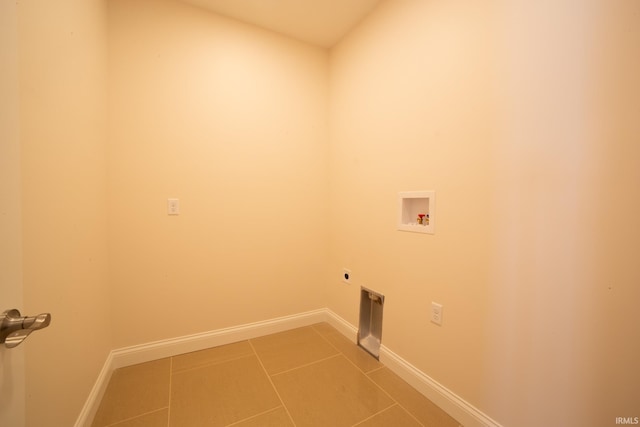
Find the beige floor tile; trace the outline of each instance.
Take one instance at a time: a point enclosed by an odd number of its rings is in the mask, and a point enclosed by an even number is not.
[[[458,427],[459,423],[453,418],[416,390],[386,367],[370,373],[367,375],[390,395],[403,407],[426,426],[449,427]]]
[[[397,404],[377,414],[356,426],[359,427],[387,427],[391,426],[398,427],[422,427],[422,425]]]
[[[262,427],[293,427],[292,418],[296,426],[353,426],[368,427],[385,426],[414,427],[418,425],[444,427],[459,427],[455,420],[326,322],[259,338],[120,369],[114,372],[96,415],[93,427],[192,427],[209,426]]]
[[[223,426],[236,422],[281,406],[281,403],[259,361],[255,355],[251,355],[233,360],[199,368],[176,373],[171,376],[171,392],[170,427],[199,426]]]
[[[311,426],[326,427],[350,426],[369,417],[393,404],[392,400],[341,354],[331,358],[272,376],[272,380],[291,416],[297,427]]]
[[[364,372],[369,372],[383,366],[381,363],[355,343],[351,341],[333,327],[326,323],[320,323],[313,326],[317,331],[352,362]]]
[[[177,373],[185,370],[203,367],[210,365],[235,359],[253,354],[253,350],[247,340],[241,342],[229,344],[200,351],[188,353],[173,357],[172,364],[172,373]]]
[[[284,407],[280,407],[276,409],[240,422],[232,425],[232,427],[294,427]]]
[[[322,323],[318,323],[311,325],[311,326],[323,336],[329,334],[336,332],[337,332],[337,329],[330,325],[329,323],[325,322],[320,322]],[[354,337],[355,339],[355,334]]]
[[[94,419],[93,427],[101,427],[125,420],[163,408],[168,407],[169,401],[170,359],[159,360],[131,366],[119,369],[113,373],[103,399]]]
[[[313,327],[309,326],[279,333],[250,340],[250,341],[268,373],[272,375],[338,354],[338,351],[319,335]]]
[[[166,408],[161,410],[140,416],[130,420],[115,424],[109,427],[168,427],[168,408]]]

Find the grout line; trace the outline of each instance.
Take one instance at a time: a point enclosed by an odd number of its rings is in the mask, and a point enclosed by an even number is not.
[[[157,409],[140,414],[124,419],[118,421],[114,423],[105,425],[104,427],[116,427],[121,424],[125,422],[131,421],[144,416],[166,409],[168,409],[168,407],[162,407]]]
[[[378,414],[390,409],[394,406],[398,406],[408,414],[420,425],[424,427],[424,424],[419,420],[406,408],[402,405],[394,398],[381,386],[374,381],[369,375],[369,374],[386,368],[386,366],[380,362],[382,365],[370,371],[366,372],[362,369],[341,351],[334,345],[323,336],[324,339],[331,345],[351,364],[359,371],[375,386],[379,389],[383,391],[394,403],[388,407],[381,410],[367,418],[359,422],[351,427],[354,427],[373,417]]]
[[[369,375],[370,374],[386,368],[388,368],[385,365],[381,364],[381,366],[380,366],[365,373],[365,374]]]
[[[270,375],[273,376],[273,377],[293,371],[299,369],[313,365],[333,358],[340,357],[340,356],[346,359],[346,358],[341,352],[337,352],[339,353],[333,355],[304,364],[290,369],[272,374]]]
[[[345,359],[361,373],[376,387],[389,397],[392,403],[388,407],[384,408],[364,419],[355,423],[352,427],[358,426],[378,415],[396,406],[404,411],[421,426],[425,426],[414,414],[401,404],[384,388],[375,381],[370,375],[387,368],[384,364],[380,363],[380,366],[366,372],[353,361],[342,351],[335,345],[320,331],[316,327],[319,323],[307,325],[325,342],[331,346],[336,352],[336,354],[279,372],[273,374],[269,374],[264,365],[253,344],[251,339],[244,340],[249,344],[251,352],[233,357],[229,359],[187,368],[174,373],[174,362],[173,358],[179,355],[169,357],[170,362],[169,369],[169,393],[168,406],[163,407],[109,424],[104,427],[117,427],[123,423],[131,421],[136,419],[162,410],[167,409],[167,427],[170,427],[171,411],[172,379],[173,375],[180,374],[214,366],[250,357],[255,357],[266,375],[281,404],[282,405],[267,410],[258,414],[234,422],[228,426],[233,426],[246,421],[274,411],[282,407],[293,425],[295,427],[296,425],[280,394],[276,388],[272,378],[299,369],[307,367],[341,356]],[[329,325],[334,330],[333,326]]]
[[[368,374],[387,368],[382,362],[380,366],[367,372],[362,369],[337,347],[315,328],[311,325],[315,332],[319,335],[330,345],[345,359],[367,378],[374,386],[381,390],[390,398],[393,403],[389,406],[368,417],[365,419],[360,421],[351,427],[354,427],[375,416],[395,406],[399,407],[403,410],[420,425],[424,427],[424,424],[419,420],[406,408],[395,399],[381,386],[374,381]],[[275,376],[287,372],[325,360],[332,358],[337,356],[332,356],[327,358],[285,371],[273,375]]]
[[[230,424],[228,424],[224,427],[231,427],[239,424],[248,421],[277,410],[281,408],[282,408],[287,412],[285,407],[282,405],[275,407],[254,415],[248,417],[234,422]]]
[[[380,366],[370,370],[366,371],[351,360],[351,358],[347,356],[347,354],[342,351],[335,345],[324,335],[318,331],[317,331],[325,341],[340,353],[353,365],[361,372],[366,375],[377,370],[384,368],[386,366],[383,364],[378,359],[378,363],[380,363]],[[336,329],[333,326],[329,325],[339,336],[343,337],[343,335]],[[357,344],[352,342],[349,340],[350,345],[354,345],[358,348]],[[317,325],[315,324],[310,326]]]
[[[168,399],[169,404],[167,413],[167,427],[171,426],[170,425],[171,405],[172,386],[173,366],[173,357],[170,357],[169,381],[169,401]]]
[[[362,369],[345,354],[341,352],[340,352],[347,361],[357,369],[357,370],[368,378],[368,372],[367,372],[366,372]],[[381,368],[377,368],[375,369],[369,372],[372,372]],[[383,364],[382,369],[384,366]]]
[[[386,368],[386,366],[380,362],[380,366],[371,370],[366,372],[362,369],[339,349],[323,336],[324,339],[331,345],[350,363],[358,370],[372,383],[378,388],[382,390],[394,403],[388,407],[371,416],[366,419],[368,419],[378,414],[387,410],[396,405],[400,407],[422,426],[424,425],[409,411],[404,407],[385,390],[370,377],[369,374]],[[363,420],[357,423],[358,425],[366,420]]]
[[[424,427],[424,424],[410,411],[399,402],[388,392],[382,386],[377,383],[367,374],[366,373],[366,377],[376,386],[381,390],[393,401],[420,425]],[[375,372],[386,367],[384,366],[371,372]]]
[[[425,426],[414,414],[404,407],[402,405],[398,404],[399,407],[401,408],[412,418],[420,425],[424,427]]]
[[[399,406],[397,402],[390,406],[381,410],[362,420],[351,426],[351,427],[355,427],[362,424],[363,423],[386,411],[387,411],[396,406]]]
[[[269,381],[280,402],[291,422],[294,427],[297,427],[290,413],[273,382],[271,377],[265,368],[263,363],[250,340],[248,340],[249,344],[251,347],[255,356],[263,370]]]
[[[341,350],[325,337],[325,335],[319,332],[314,326],[316,324],[312,325],[311,325],[314,330],[320,337],[337,351],[342,354],[343,354]]]
[[[182,369],[176,372],[171,371],[171,375],[175,375],[182,374],[186,372],[190,372],[196,370],[210,367],[237,360],[254,356],[254,354],[245,354],[241,355],[231,358],[220,361],[202,364],[202,365],[190,367],[188,368]]]
[[[372,378],[368,375],[386,368],[386,366],[380,362],[380,366],[367,372],[364,371],[357,365],[335,346],[333,346],[342,356],[366,377],[371,383],[384,392],[389,398],[394,403],[378,412],[367,419],[372,417],[391,408],[396,405],[401,408],[415,420],[419,424],[424,427],[421,421],[399,402],[395,399],[383,387],[372,379]],[[363,420],[357,423],[360,424],[366,420]],[[329,344],[333,345],[330,341]]]

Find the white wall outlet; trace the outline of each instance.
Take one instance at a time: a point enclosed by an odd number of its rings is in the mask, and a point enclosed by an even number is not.
[[[180,211],[179,199],[175,198],[171,198],[167,199],[167,214],[170,215],[179,215]]]
[[[344,268],[343,267],[342,274],[342,282],[346,284],[351,284],[352,277],[351,270]]]
[[[435,324],[440,326],[442,325],[443,313],[443,306],[440,304],[432,301],[431,306],[431,322]]]

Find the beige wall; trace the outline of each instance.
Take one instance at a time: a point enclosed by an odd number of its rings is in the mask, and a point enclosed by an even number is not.
[[[26,344],[27,426],[68,426],[74,423],[112,346],[107,275],[106,160],[106,10],[104,1],[66,0],[51,2],[25,1],[19,3],[20,148],[21,152],[24,291],[24,313],[51,312],[53,321],[47,330],[33,334]]]
[[[21,202],[20,134],[19,117],[19,76],[18,53],[18,19],[17,8],[14,3],[3,2],[0,6],[0,27],[2,31],[0,39],[0,69],[2,69],[2,79],[0,79],[0,102],[0,138],[2,142],[0,146],[0,187],[2,198],[5,202],[0,209],[1,220],[0,227],[2,237],[0,249],[0,276],[2,287],[2,297],[21,304],[22,298],[21,281],[21,243],[22,239]]]
[[[0,156],[0,217],[0,312],[13,308],[22,308],[23,301],[22,282],[22,228],[21,201],[22,195],[20,157],[19,90],[18,37],[18,20],[17,5],[13,2],[0,2]],[[25,406],[25,391],[24,348],[9,349],[0,344],[0,425],[24,426]]]
[[[633,361],[640,356],[639,316],[633,306],[640,300],[637,240],[640,230],[634,223],[640,211],[640,156],[638,115],[640,33],[638,3],[620,1],[577,6],[575,2],[430,2],[397,0],[385,3],[331,53],[331,237],[327,292],[328,306],[353,324],[357,322],[360,284],[386,294],[383,343],[437,381],[506,426],[571,425],[612,425],[617,416],[636,416],[640,377]],[[436,235],[424,235],[395,231],[398,191],[435,189],[437,201]],[[428,322],[430,301],[444,304],[444,324],[440,328]],[[355,284],[347,287],[338,281],[341,267],[351,268]]]
[[[175,1],[109,1],[109,51],[110,129],[109,154],[110,277],[116,347],[185,335],[287,315],[326,306],[321,297],[327,258],[327,120],[327,52]],[[165,204],[168,197],[180,198],[181,215],[168,217]]]
[[[31,337],[27,349],[27,425],[72,425],[110,349],[327,307],[357,325],[359,285],[369,286],[386,294],[383,344],[505,426],[570,425],[611,425],[616,416],[635,416],[640,380],[635,364],[640,357],[637,309],[640,275],[637,265],[640,165],[638,102],[640,93],[638,2],[620,0],[578,7],[571,1],[466,3],[395,0],[386,2],[330,53],[170,0],[19,2],[19,114],[15,113],[18,94],[0,104],[19,119],[19,128],[2,128],[12,162],[6,173],[15,184],[7,194],[21,209],[12,240],[23,244],[24,308],[28,313],[52,312],[51,328]],[[435,236],[395,231],[398,191],[434,189],[438,193]],[[444,324],[440,328],[427,321],[430,301],[444,304]],[[166,215],[166,198],[179,197],[182,213],[175,217]],[[338,280],[343,266],[352,269],[354,284],[348,287]]]

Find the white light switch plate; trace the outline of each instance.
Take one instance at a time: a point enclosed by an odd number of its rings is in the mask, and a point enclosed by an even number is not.
[[[179,199],[175,198],[171,198],[167,199],[167,214],[170,215],[179,215],[180,211]]]

